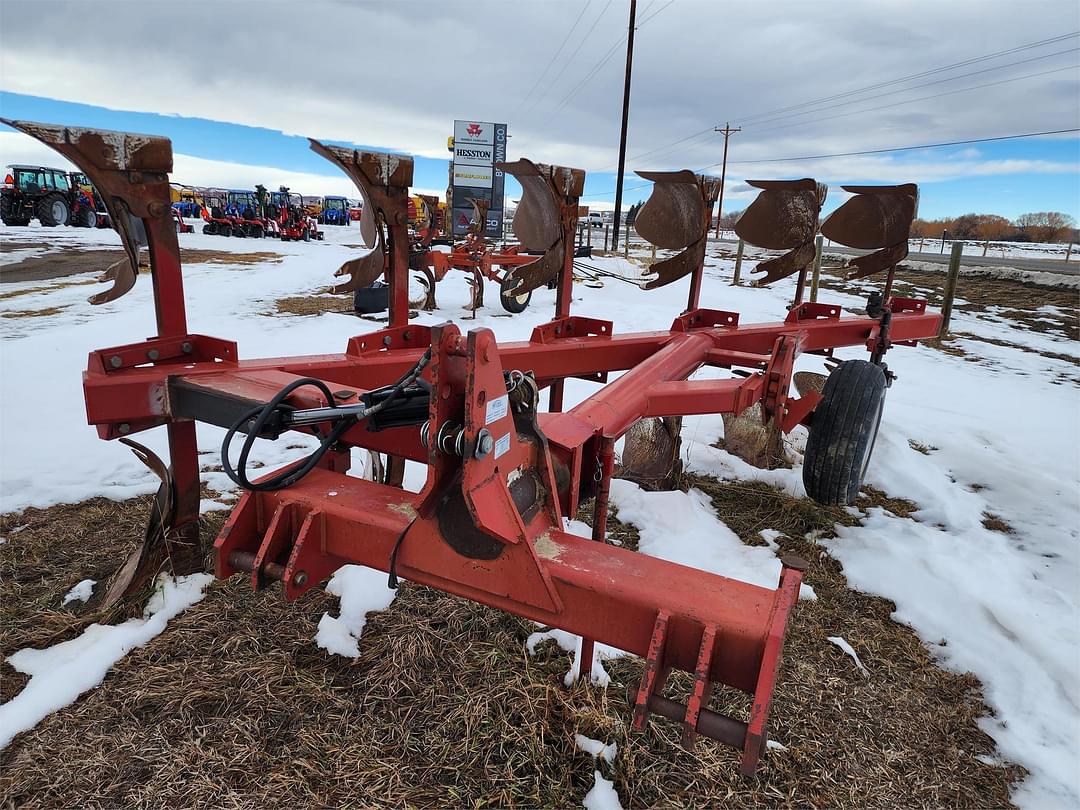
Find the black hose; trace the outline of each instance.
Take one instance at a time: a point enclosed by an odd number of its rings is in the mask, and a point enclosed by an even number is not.
[[[266,404],[245,412],[227,431],[221,449],[222,467],[230,479],[239,486],[250,491],[273,491],[285,488],[298,482],[317,466],[327,451],[338,442],[341,436],[360,421],[384,410],[400,397],[401,393],[418,378],[431,358],[430,347],[416,364],[393,385],[379,390],[379,394],[387,391],[385,398],[361,412],[351,411],[336,418],[333,426],[324,437],[316,425],[311,431],[320,439],[319,446],[310,454],[287,468],[257,482],[250,481],[247,474],[248,457],[255,441],[271,419],[281,417],[298,409],[286,403],[285,399],[298,389],[307,386],[315,387],[322,393],[329,408],[337,407],[333,394],[323,381],[309,377],[295,380],[284,387]],[[238,466],[234,468],[229,459],[229,451],[234,437],[240,429],[245,429],[246,435],[238,460]]]

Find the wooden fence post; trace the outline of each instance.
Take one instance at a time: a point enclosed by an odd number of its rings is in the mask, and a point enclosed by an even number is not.
[[[740,281],[742,258],[743,260],[744,245],[744,241],[741,237],[738,242],[733,279],[732,285],[739,285]]]
[[[819,234],[815,239],[815,253],[812,266],[812,271],[811,286],[809,298],[809,302],[817,302],[818,294],[820,270],[822,261],[823,243],[823,236]]]
[[[939,335],[939,339],[946,337],[948,333],[957,284],[964,244],[963,242],[953,242],[951,250],[943,301],[941,309],[942,319]]]
[[[629,258],[629,242],[630,226],[628,222],[625,223],[624,238],[624,258]]]

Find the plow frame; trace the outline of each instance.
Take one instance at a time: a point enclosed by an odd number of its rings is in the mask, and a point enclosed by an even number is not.
[[[744,325],[736,312],[691,306],[662,331],[617,333],[611,321],[570,315],[574,222],[584,174],[577,170],[528,164],[551,190],[555,206],[543,233],[556,254],[528,258],[560,268],[555,318],[535,327],[528,341],[499,343],[490,330],[410,323],[407,302],[408,247],[406,205],[413,167],[409,159],[311,143],[357,182],[382,233],[377,244],[385,251],[354,272],[384,271],[392,286],[388,328],[352,337],[343,353],[241,360],[235,342],[188,332],[178,248],[169,199],[170,143],[164,139],[6,121],[58,150],[85,171],[116,212],[129,258],[138,263],[137,219],[145,229],[159,334],[141,342],[91,351],[83,382],[87,419],[108,440],[164,425],[168,432],[173,510],[168,536],[192,553],[171,559],[178,573],[198,569],[199,463],[195,420],[227,428],[299,378],[314,377],[329,386],[334,403],[302,387],[288,399],[294,408],[321,408],[354,402],[430,360],[423,375],[432,393],[423,423],[374,430],[360,422],[347,429],[310,475],[282,490],[245,492],[215,542],[216,575],[248,574],[256,590],[281,581],[285,599],[297,599],[346,563],[362,564],[582,636],[579,676],[590,669],[596,640],[642,657],[646,664],[634,702],[634,725],[643,729],[650,712],[682,724],[685,747],[702,734],[740,748],[742,773],[753,774],[766,745],[768,715],[789,615],[797,600],[804,562],[785,558],[777,589],[762,588],[604,543],[616,441],[638,421],[654,417],[740,413],[756,403],[786,431],[810,420],[819,395],[788,396],[797,355],[856,345],[883,352],[882,319],[840,316],[839,305],[800,304],[782,322]],[[347,475],[351,447],[426,464],[427,481],[420,493]],[[891,298],[890,342],[905,343],[936,335],[940,320],[920,301]],[[709,710],[708,697],[716,684],[737,688],[752,697],[745,721]],[[590,497],[594,503],[592,538],[567,534],[563,523]],[[691,673],[695,685],[684,704],[662,694],[672,668]],[[564,412],[563,385],[571,377],[605,385]],[[693,304],[701,292],[704,250],[689,280]],[[732,378],[688,379],[704,367],[736,371]],[[109,300],[131,288],[120,272]],[[550,391],[548,412],[539,409],[539,391]]]

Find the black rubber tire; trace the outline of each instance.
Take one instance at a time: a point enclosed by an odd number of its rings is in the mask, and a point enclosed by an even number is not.
[[[30,218],[18,215],[15,211],[15,206],[12,199],[6,196],[0,197],[0,219],[6,226],[24,226],[29,224]]]
[[[39,201],[36,209],[38,218],[42,226],[51,227],[67,224],[70,219],[71,212],[70,205],[60,194],[50,194]]]
[[[510,284],[516,280],[511,274],[507,273],[502,280],[500,287],[500,301],[505,311],[514,314],[522,313],[528,306],[531,300],[532,291],[531,290],[523,295],[518,296],[514,296]]]
[[[202,231],[203,234],[208,235],[217,235],[217,227],[216,223],[211,223],[204,224]]]
[[[302,239],[305,243],[310,241],[310,230],[306,229],[303,232]]]
[[[814,411],[804,456],[803,481],[808,495],[820,504],[841,506],[850,504],[858,495],[873,449],[882,415],[886,389],[886,379],[880,367],[864,360],[849,360],[840,364],[827,379],[822,391],[822,399]]]
[[[97,226],[97,216],[96,211],[84,204],[79,210],[77,215],[79,227],[94,228]]]

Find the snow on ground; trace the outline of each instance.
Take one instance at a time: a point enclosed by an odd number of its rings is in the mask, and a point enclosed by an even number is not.
[[[89,600],[92,595],[94,585],[96,585],[96,580],[90,579],[83,579],[70,589],[66,595],[62,599],[61,606],[65,606],[73,602],[85,602]]]
[[[16,670],[31,676],[25,687],[13,698],[0,706],[0,748],[5,747],[15,735],[31,728],[46,716],[74,702],[85,692],[101,684],[110,668],[134,648],[144,645],[161,633],[171,619],[203,598],[205,589],[214,578],[209,574],[195,574],[174,579],[165,575],[159,577],[156,590],[146,606],[143,619],[130,619],[119,625],[91,624],[80,636],[44,649],[25,648],[10,656],[7,661]]]
[[[912,521],[873,509],[825,544],[854,587],[895,601],[897,620],[911,625],[945,668],[976,673],[995,716],[982,722],[1005,756],[1031,770],[1013,798],[1024,807],[1080,805],[1080,691],[1076,675],[1080,670],[1080,402],[1077,364],[1033,353],[1040,350],[1075,359],[1079,347],[1063,336],[1030,332],[1001,312],[954,311],[954,330],[1012,345],[992,345],[980,339],[954,340],[966,358],[923,347],[897,347],[888,357],[898,382],[891,388],[866,483],[919,504]],[[141,276],[133,292],[115,302],[92,309],[84,299],[94,288],[76,277],[2,287],[3,292],[44,287],[43,291],[0,300],[0,312],[65,306],[53,317],[0,318],[1,414],[0,511],[14,511],[103,495],[117,500],[153,491],[159,483],[124,447],[101,441],[84,422],[80,376],[88,350],[136,341],[154,333],[150,278]],[[266,251],[282,254],[280,262],[189,264],[185,271],[190,331],[234,339],[243,358],[343,351],[349,337],[378,327],[344,313],[307,317],[273,314],[275,298],[320,290],[359,240],[356,228],[326,228],[327,243],[289,244],[185,234],[179,238],[185,247],[238,252]],[[651,495],[619,482],[611,494],[623,518],[640,524],[645,551],[772,586],[779,567],[771,548],[739,545],[696,493],[660,493],[681,502],[653,508]],[[575,286],[575,313],[614,321],[616,332],[666,327],[685,302],[685,283],[648,293],[610,279],[601,289]],[[438,288],[439,311],[420,315],[423,324],[455,319],[464,330],[488,326],[503,340],[521,340],[553,311],[554,292],[538,289],[527,312],[510,318],[500,309],[496,285],[486,285],[486,306],[468,321],[466,276],[452,273]],[[761,478],[796,496],[804,494],[799,470],[759,471],[712,445],[724,434],[720,416],[687,418],[683,435],[687,467],[724,478]],[[702,298],[706,306],[740,311],[742,323],[782,320],[791,282],[770,290],[729,286],[733,262],[710,257]],[[351,575],[342,575],[342,616],[327,619],[343,649],[353,650],[367,602],[354,607]],[[52,229],[47,238],[69,245],[119,244],[111,231]],[[297,435],[288,442],[260,443],[253,458],[272,466],[304,452],[284,447],[307,442]],[[204,469],[216,466],[223,431],[200,424],[198,436]],[[857,311],[865,297],[854,287],[850,294],[824,293],[823,299]],[[0,246],[37,237],[32,228],[0,228]],[[596,391],[597,385],[576,379],[566,386],[570,405]],[[591,260],[613,272],[636,273],[636,265],[615,258]],[[807,433],[800,427],[787,438],[790,454],[799,462]],[[220,493],[233,492],[223,473],[207,472],[204,479]],[[165,450],[163,430],[136,437],[161,454]],[[423,467],[410,464],[405,484],[415,491],[423,481]],[[661,516],[679,520],[680,531],[652,534]],[[798,359],[799,370],[823,371],[822,358],[808,355]],[[1013,533],[993,532],[982,524],[988,514],[1006,522]],[[549,634],[566,649],[577,649],[578,638]],[[838,350],[840,358],[866,357],[862,349]],[[713,544],[695,544],[690,536],[704,531]],[[378,593],[374,585],[360,584],[356,591]]]
[[[621,810],[622,806],[612,780],[605,779],[598,767],[594,771],[594,784],[584,798],[583,805],[587,810]],[[578,749],[591,755],[598,765],[602,761],[610,766],[614,761],[617,751],[617,744],[613,742],[605,745],[602,741],[592,739],[580,734],[575,734],[575,745]]]
[[[358,642],[366,622],[367,614],[388,608],[397,592],[387,585],[387,576],[384,572],[357,565],[348,565],[339,569],[331,578],[325,588],[328,592],[340,598],[340,615],[336,618],[325,612],[320,620],[316,640],[317,645],[331,653],[353,658],[359,657]]]

